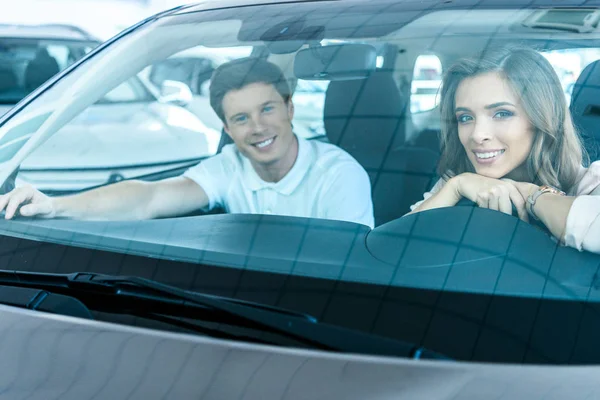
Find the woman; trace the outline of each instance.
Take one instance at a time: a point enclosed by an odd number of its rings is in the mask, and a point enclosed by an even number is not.
[[[424,200],[412,206],[411,213],[455,205],[463,198],[476,202],[478,206],[510,214],[514,205],[521,220],[539,219],[553,235],[567,245],[582,250],[600,253],[600,162],[595,162],[588,168],[583,167],[586,156],[572,121],[559,80],[550,63],[539,53],[530,49],[513,49],[508,48],[486,53],[482,57],[461,60],[447,71],[443,81],[440,106],[442,121],[442,151],[438,171],[442,177],[430,192],[424,194]]]

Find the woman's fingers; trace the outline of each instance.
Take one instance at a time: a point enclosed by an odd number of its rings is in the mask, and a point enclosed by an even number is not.
[[[481,208],[489,208],[489,193],[490,192],[486,191],[485,192],[481,192],[477,194],[476,201],[477,205]]]
[[[526,207],[526,201],[523,197],[520,191],[512,184],[508,184],[509,194],[512,205],[513,203],[518,213],[518,217],[525,222],[529,222],[529,216]]]
[[[494,187],[489,190],[488,203],[488,208],[492,210],[499,211],[499,190],[495,187]]]
[[[525,208],[525,202],[517,189],[512,185],[508,183],[493,187],[488,190],[478,193],[477,199],[477,203],[479,207],[495,210],[509,215],[513,215],[513,204],[517,211],[519,218],[528,221],[527,212]]]
[[[499,192],[499,207],[498,211],[512,216],[512,208],[513,204],[512,204],[510,196],[508,187],[504,185],[498,187],[497,191]]]

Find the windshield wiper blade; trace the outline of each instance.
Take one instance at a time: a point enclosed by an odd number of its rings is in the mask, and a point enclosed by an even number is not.
[[[85,272],[66,274],[36,273],[21,271],[0,270],[0,285],[12,285],[38,288],[48,290],[62,290],[73,296],[79,295],[110,298],[119,297],[162,304],[166,303],[181,309],[190,307],[194,310],[203,309],[219,315],[218,321],[238,325],[247,326],[267,332],[273,332],[319,349],[349,353],[360,353],[378,355],[391,355],[411,358],[448,359],[448,358],[418,345],[319,322],[313,316],[276,307],[224,297],[209,295],[185,290],[140,277],[117,276]]]

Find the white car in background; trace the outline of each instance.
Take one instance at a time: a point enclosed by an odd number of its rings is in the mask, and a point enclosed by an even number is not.
[[[219,131],[208,127],[182,106],[191,100],[191,94],[175,82],[164,82],[161,92],[154,91],[135,75],[108,93],[94,105],[79,115],[41,146],[20,166],[17,183],[29,183],[49,193],[74,191],[142,175],[160,174],[164,171],[187,167],[216,152],[220,137]],[[0,25],[0,114],[4,114],[20,101],[54,76],[74,63],[99,44],[99,40],[80,29],[71,26],[55,25],[36,26]],[[27,132],[19,136],[18,141],[4,144],[9,147],[30,136]]]

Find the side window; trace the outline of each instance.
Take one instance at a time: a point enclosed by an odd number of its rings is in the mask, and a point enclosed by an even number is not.
[[[153,64],[149,71],[148,80],[160,91],[161,83],[167,80],[172,80],[182,82],[188,85],[193,95],[193,99],[185,108],[196,116],[206,127],[220,132],[223,126],[221,121],[211,108],[209,98],[209,83],[214,69],[223,63],[239,58],[249,56],[252,52],[252,46],[244,46],[228,48],[209,48],[202,46],[197,46],[178,53],[158,63]]]
[[[411,85],[411,114],[428,111],[434,109],[439,103],[439,91],[442,80],[442,64],[439,58],[435,55],[420,55],[417,59],[415,63]]]
[[[101,102],[106,103],[123,103],[141,101],[147,100],[148,102],[153,100],[143,89],[137,80],[132,79],[118,86],[106,95]]]
[[[165,80],[172,80],[184,83],[192,88],[193,86],[194,60],[185,58],[179,59],[168,59],[152,66],[150,74],[150,81],[159,88]]]
[[[207,86],[210,82],[210,80],[215,69],[215,67],[210,59],[206,58],[198,58],[195,65],[196,73],[196,81],[193,90],[194,94],[203,95],[208,94],[208,90]]]
[[[298,79],[296,87],[292,99],[295,107],[294,120],[293,118],[294,132],[299,136],[308,139],[325,136],[325,129],[323,119],[323,115],[325,99],[325,95],[329,81],[311,81]]]
[[[600,49],[592,48],[556,50],[542,53],[555,69],[560,81],[568,104],[570,104],[573,87],[584,68],[593,61],[600,59]]]
[[[136,69],[122,75],[113,70],[110,76],[103,76],[97,79],[110,81],[110,85],[97,86],[97,90],[87,94],[81,108],[72,98],[61,100],[69,104],[59,106],[79,109],[69,120],[59,127],[38,147],[21,162],[16,185],[29,184],[49,194],[66,194],[128,179],[155,180],[178,175],[203,159],[216,154],[221,137],[222,124],[210,106],[208,92],[191,96],[181,85],[172,87],[173,93],[161,97],[160,83],[169,80],[190,84],[210,78],[211,68],[229,60],[249,55],[253,48],[247,47],[230,49],[194,47],[186,50],[187,55],[178,53],[145,65],[140,63]],[[41,116],[9,131],[0,144],[0,161],[14,156],[31,134],[36,131],[47,117]],[[119,79],[108,80],[118,75]]]

